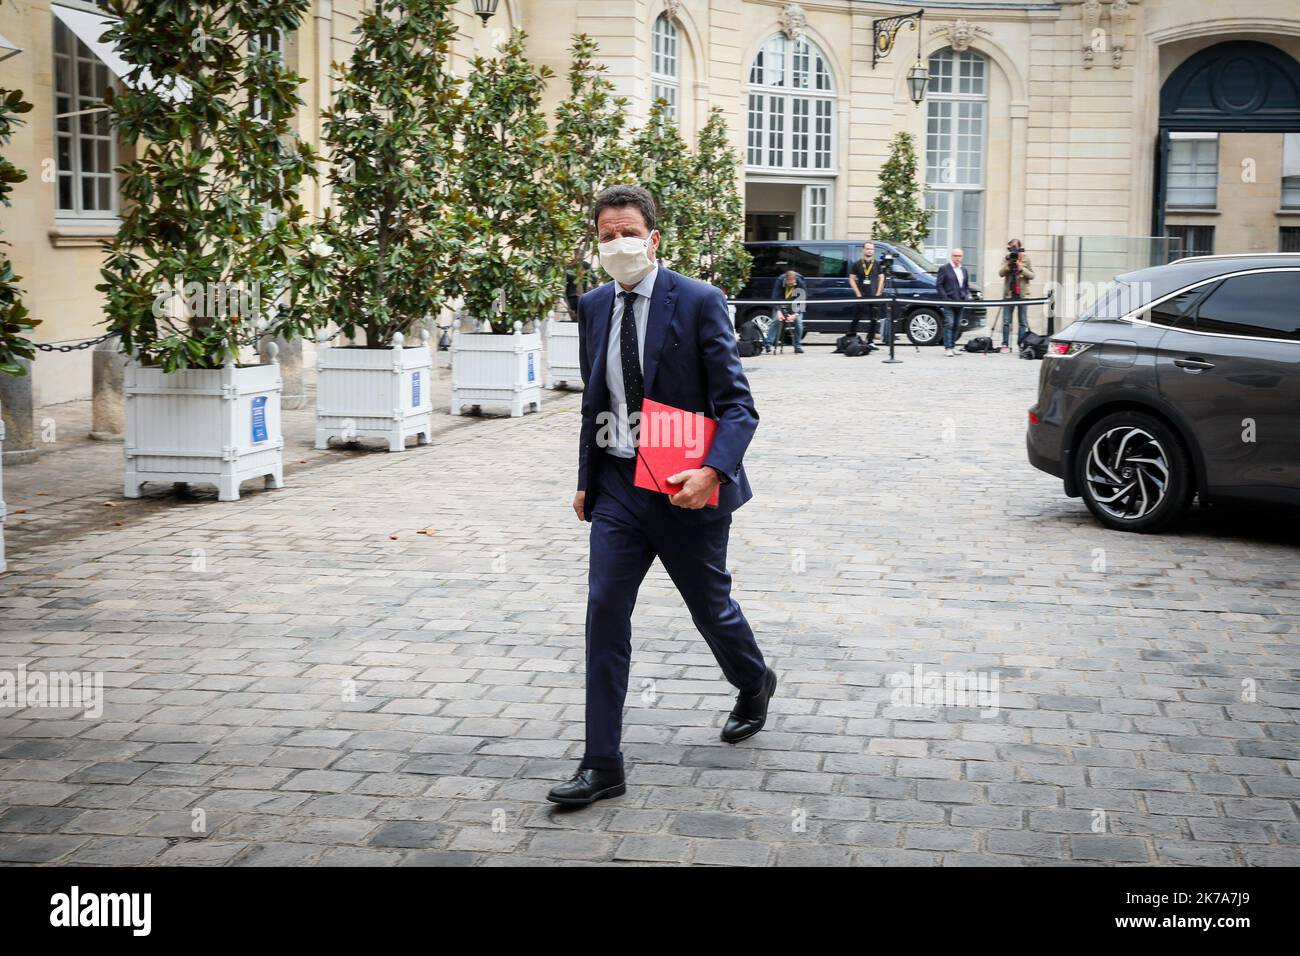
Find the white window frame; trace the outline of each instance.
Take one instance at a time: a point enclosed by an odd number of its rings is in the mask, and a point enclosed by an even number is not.
[[[1165,200],[1167,209],[1212,209],[1217,207],[1217,190],[1219,175],[1220,144],[1218,132],[1170,132],[1169,137],[1169,150],[1166,174]],[[1189,185],[1174,186],[1175,176],[1190,179]],[[1174,189],[1182,190],[1183,202],[1174,198]],[[1175,153],[1192,153],[1185,159]]]
[[[952,248],[962,248],[966,255],[964,264],[968,270],[979,272],[983,232],[989,129],[989,59],[976,51],[956,51],[946,48],[934,52],[929,59],[930,79],[926,97],[925,184],[925,206],[930,215],[930,227],[926,239],[926,253],[937,260],[946,259]],[[963,149],[963,137],[971,137],[970,127],[978,125],[978,148]],[[946,234],[936,233],[936,213],[942,213]],[[976,220],[973,229],[966,229],[966,220],[973,214]],[[977,156],[978,165],[960,161],[968,156]],[[941,121],[947,120],[946,132]]]
[[[1285,133],[1283,137],[1283,151],[1280,206],[1284,209],[1293,209],[1300,208],[1300,133]]]
[[[832,186],[830,182],[805,184],[802,189],[802,207],[800,220],[802,239],[806,241],[824,241],[832,238],[831,227],[832,210],[831,199]]]
[[[751,171],[834,176],[836,172],[838,136],[837,97],[829,60],[819,46],[806,36],[791,42],[782,34],[776,34],[766,40],[750,64],[747,103],[746,167]],[[808,86],[795,86],[792,81],[799,73],[807,78]],[[757,115],[753,107],[756,97],[762,97],[762,108]],[[762,149],[756,149],[756,133],[762,142]],[[824,78],[825,88],[818,88],[818,77]],[[806,165],[795,165],[801,159]]]
[[[120,199],[119,178],[115,170],[119,160],[117,137],[110,124],[107,135],[83,132],[83,121],[90,118],[107,122],[108,108],[90,105],[101,99],[82,93],[80,64],[86,64],[97,75],[106,89],[116,83],[112,72],[68,27],[56,18],[52,18],[53,27],[52,42],[54,113],[55,173],[54,204],[55,220],[77,224],[98,222],[113,223],[119,221]],[[96,144],[108,141],[108,169],[85,172],[82,167],[82,148],[87,139]],[[102,182],[108,181],[109,209],[85,209],[83,203],[83,188],[87,176],[95,179],[96,203]],[[69,175],[72,182],[72,208],[62,207],[60,200],[61,180]],[[63,60],[67,61],[68,90],[60,90],[60,67]],[[68,143],[69,168],[59,162],[60,144],[63,140]],[[57,52],[60,33],[67,42],[70,53]],[[65,96],[71,109],[64,111],[59,110],[59,99]],[[67,132],[60,129],[60,122],[67,120]]]
[[[660,99],[666,100],[670,104],[666,115],[675,123],[679,123],[680,59],[680,34],[675,23],[664,13],[660,13],[652,28],[651,41],[651,93],[652,103]]]

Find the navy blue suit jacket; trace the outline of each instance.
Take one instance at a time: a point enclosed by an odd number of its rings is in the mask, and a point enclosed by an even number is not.
[[[971,300],[971,292],[969,284],[969,270],[963,266],[963,276],[961,284],[957,282],[956,271],[949,261],[943,264],[938,271],[936,282],[937,286],[937,296],[944,299],[961,300]]]
[[[684,516],[733,512],[753,496],[743,466],[743,457],[758,424],[758,416],[741,361],[723,293],[711,285],[679,274],[660,265],[651,296],[643,354],[644,396],[670,406],[706,415],[719,422],[705,465],[716,468],[730,479],[720,487],[718,509],[674,509]],[[601,468],[609,454],[596,444],[601,428],[596,417],[610,410],[610,397],[606,381],[606,354],[617,283],[612,281],[584,294],[578,304],[581,373],[584,383],[577,489],[586,491],[585,510],[588,521],[600,489]]]

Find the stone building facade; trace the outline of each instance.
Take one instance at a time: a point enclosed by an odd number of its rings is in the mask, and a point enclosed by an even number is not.
[[[1056,238],[1177,236],[1188,250],[1223,252],[1300,248],[1300,54],[1300,0],[1033,0],[1029,2],[806,0],[501,0],[487,24],[473,14],[473,0],[459,0],[456,69],[463,74],[472,55],[487,55],[511,28],[525,29],[531,57],[557,71],[546,101],[550,108],[562,97],[570,35],[583,31],[597,40],[611,77],[639,123],[655,97],[669,98],[689,142],[713,105],[723,108],[741,158],[748,238],[866,238],[872,230],[877,175],[895,131],[912,131],[920,150],[933,229],[926,250],[934,258],[961,244],[979,280],[995,293],[995,271],[1007,238],[1022,238],[1042,277],[1049,275]],[[98,242],[113,229],[118,201],[111,168],[118,151],[99,116],[55,118],[88,106],[105,84],[118,82],[113,54],[91,42],[97,5],[89,0],[6,0],[0,7],[0,33],[22,52],[0,62],[0,86],[23,89],[36,107],[8,152],[32,176],[16,190],[15,207],[0,214],[44,342],[79,340],[95,334],[100,319]],[[298,130],[308,141],[320,142],[320,112],[331,96],[330,63],[346,61],[358,12],[368,0],[315,0],[302,29],[282,40],[283,53],[307,79]],[[42,354],[33,378],[38,404],[88,396],[91,388],[90,353]],[[918,27],[902,25],[887,56],[874,58],[874,22],[924,9]],[[921,104],[910,97],[906,74],[919,59],[931,76]],[[307,203],[319,213],[330,198],[313,185]]]

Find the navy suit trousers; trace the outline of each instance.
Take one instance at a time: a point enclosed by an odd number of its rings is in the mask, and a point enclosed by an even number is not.
[[[657,556],[686,604],[696,626],[716,658],[726,679],[739,691],[754,694],[763,688],[766,665],[751,628],[738,605],[731,597],[731,577],[725,565],[731,514],[715,514],[688,521],[672,513],[683,511],[670,504],[666,495],[634,487],[635,460],[609,456],[600,469],[600,494],[591,514],[589,588],[586,621],[586,744],[582,768],[613,769],[622,768],[621,738],[623,709],[628,687],[631,656],[631,618],[640,585]]]

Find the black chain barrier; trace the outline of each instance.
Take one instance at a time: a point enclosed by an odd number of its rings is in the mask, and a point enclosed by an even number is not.
[[[93,339],[71,344],[67,343],[32,343],[37,350],[47,352],[69,352],[81,350],[98,345],[119,334],[115,331],[111,331]]]
[[[896,297],[899,304],[910,305],[916,304],[933,305],[954,308],[980,308],[988,306],[1021,305],[1030,305],[1043,304],[1054,301],[1051,296],[1035,298],[986,300],[981,299],[961,300],[916,298],[904,295]],[[757,300],[727,299],[727,303],[733,305],[779,305],[795,303],[802,303],[805,308],[812,305],[833,304],[863,304],[886,303],[896,301],[894,296],[834,299],[809,299]]]

